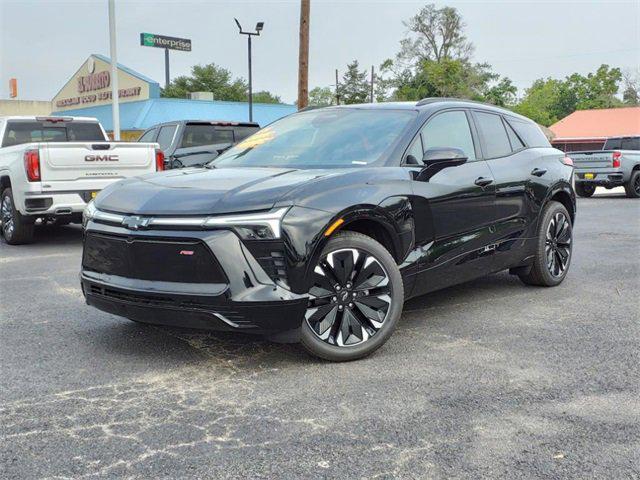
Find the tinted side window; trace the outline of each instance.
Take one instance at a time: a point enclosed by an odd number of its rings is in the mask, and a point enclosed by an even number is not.
[[[164,126],[160,128],[159,134],[157,140],[161,150],[167,150],[171,145],[177,126],[175,125],[167,125],[169,126]]]
[[[422,131],[422,138],[424,150],[435,147],[454,147],[463,150],[470,161],[476,158],[471,130],[465,112],[461,111],[451,111],[438,114],[430,119]]]
[[[640,150],[640,137],[631,137],[627,138],[623,138],[621,143],[621,147],[620,148],[624,150]]]
[[[519,136],[525,143],[528,147],[549,147],[550,143],[538,125],[533,122],[526,122],[508,117],[506,122],[511,125]]]
[[[512,149],[514,152],[525,148],[525,145],[517,135],[511,126],[507,122],[505,125]]]
[[[142,135],[138,140],[138,142],[153,142],[157,129],[151,129]]]
[[[621,147],[622,139],[620,138],[610,138],[612,139],[607,139],[603,147],[603,150],[605,150],[620,149]]]
[[[511,155],[511,146],[504,126],[500,115],[481,112],[474,112],[474,114],[481,139],[485,158],[493,158]]]
[[[185,148],[192,147],[216,144],[229,143],[233,143],[234,141],[233,131],[228,129],[223,130],[216,126],[205,124],[193,124],[185,126],[181,147]]]

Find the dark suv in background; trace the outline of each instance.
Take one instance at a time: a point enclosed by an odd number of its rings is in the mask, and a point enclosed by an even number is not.
[[[165,169],[179,168],[191,166],[202,166],[217,157],[223,151],[259,130],[259,124],[251,122],[237,122],[191,120],[162,123],[154,126],[144,132],[138,142],[157,142],[165,156]]]
[[[506,109],[456,99],[426,99],[419,102],[338,106],[300,112],[276,121],[225,152],[205,168],[160,173],[120,182],[105,189],[86,210],[81,285],[87,302],[102,310],[146,323],[261,333],[281,341],[300,340],[311,353],[335,361],[356,359],[371,353],[387,340],[399,321],[405,299],[506,269],[531,285],[554,286],[562,282],[571,263],[572,230],[576,209],[571,160],[551,145],[535,123]]]

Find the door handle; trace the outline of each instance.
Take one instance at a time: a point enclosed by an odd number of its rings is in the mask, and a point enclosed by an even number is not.
[[[544,175],[547,171],[548,170],[544,169],[535,168],[531,171],[531,175],[540,177]]]
[[[485,177],[480,177],[476,179],[474,183],[479,186],[484,187],[492,183],[493,181],[493,179]]]

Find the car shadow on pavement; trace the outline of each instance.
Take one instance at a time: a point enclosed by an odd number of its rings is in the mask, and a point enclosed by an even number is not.
[[[102,345],[111,353],[115,352],[127,356],[143,357],[147,360],[166,356],[169,351],[175,361],[186,360],[200,364],[209,361],[227,363],[235,367],[249,370],[266,363],[275,368],[299,364],[326,363],[322,360],[310,356],[299,343],[282,344],[274,342],[262,336],[236,332],[226,332],[159,326],[135,323],[114,316],[120,321],[115,326],[111,323],[109,333],[105,332],[105,340],[109,340],[109,345]],[[435,321],[440,313],[456,314],[457,309],[467,310],[470,303],[487,301],[487,297],[505,296],[514,293],[524,293],[529,287],[524,286],[517,278],[504,273],[493,275],[418,297],[405,303],[405,310],[396,329],[396,334],[401,334],[404,329],[427,328],[431,322]],[[384,347],[373,355],[384,355]],[[191,357],[188,352],[192,352],[196,355]]]
[[[32,245],[62,246],[79,245],[82,243],[82,227],[78,225],[54,226],[56,225],[36,225],[34,233],[34,240]]]

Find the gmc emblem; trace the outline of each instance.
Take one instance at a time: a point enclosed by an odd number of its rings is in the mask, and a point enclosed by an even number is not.
[[[105,161],[112,162],[119,161],[119,156],[117,155],[87,155],[83,158],[86,162]]]

